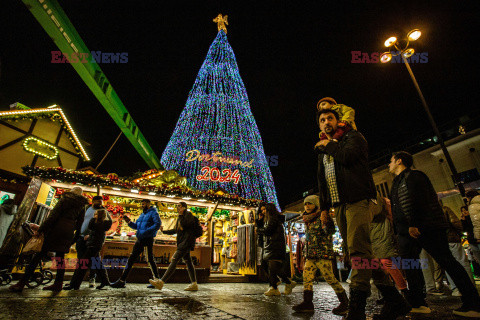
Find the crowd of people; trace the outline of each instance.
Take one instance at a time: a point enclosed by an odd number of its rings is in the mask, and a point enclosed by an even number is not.
[[[345,316],[347,320],[366,319],[366,304],[373,282],[382,298],[376,302],[383,304],[379,314],[374,315],[374,319],[393,319],[411,313],[431,313],[426,300],[427,294],[442,295],[443,271],[446,274],[452,295],[461,297],[462,306],[452,312],[456,315],[480,319],[480,299],[462,242],[463,233],[466,233],[473,261],[480,264],[480,196],[476,190],[470,190],[466,196],[467,205],[461,208],[460,220],[448,207],[443,207],[426,173],[413,169],[413,158],[409,153],[402,151],[393,154],[388,165],[390,172],[395,176],[389,197],[384,199],[377,194],[368,162],[368,143],[357,129],[354,109],[336,102],[333,98],[325,97],[317,103],[316,121],[320,129],[319,140],[314,148],[319,157],[317,172],[319,195],[309,195],[304,200],[304,210],[301,217],[306,225],[306,243],[303,253],[305,260],[303,270],[303,301],[293,307],[293,312],[315,312],[313,285],[315,274],[319,272],[337,295],[339,304],[331,313]],[[152,272],[150,287],[160,290],[172,275],[179,261],[185,262],[191,283],[185,290],[198,291],[195,269],[190,255],[198,236],[198,219],[188,210],[186,202],[177,204],[178,219],[173,230],[163,230],[158,213],[148,199],[142,201],[143,212],[135,222],[124,216],[128,226],[136,230],[136,242],[121,277],[111,284],[104,268],[90,271],[90,286],[94,288],[95,276],[101,282],[97,289],[105,287],[124,288],[130,271],[141,253],[146,250],[146,257]],[[80,188],[76,187],[63,196],[41,226],[32,225],[36,236],[44,234],[43,248],[33,258],[24,275],[10,290],[21,292],[42,258],[51,250],[62,259],[74,242],[80,258],[97,258],[105,240],[105,232],[112,226],[112,220],[102,204],[102,196],[93,197],[92,204],[88,206]],[[286,248],[284,218],[271,203],[262,203],[258,209],[256,222],[258,245],[261,249],[262,267],[268,275],[269,288],[264,294],[268,296],[281,296],[278,286],[283,282],[285,286],[284,294],[290,294],[296,285],[286,270]],[[177,234],[177,249],[164,275],[160,279],[153,255],[154,238],[160,229],[166,234]],[[345,262],[353,262],[349,282],[349,294],[335,277],[332,263],[335,258],[332,237],[335,231],[335,223],[341,233]],[[64,270],[58,269],[54,284],[43,288],[54,291],[78,289],[87,270],[77,268],[70,283],[63,287]],[[429,261],[426,268],[405,267],[401,270],[393,266],[400,258],[409,261]]]

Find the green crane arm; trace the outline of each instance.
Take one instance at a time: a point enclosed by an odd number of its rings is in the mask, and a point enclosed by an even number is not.
[[[70,63],[83,80],[132,144],[140,155],[151,168],[161,168],[160,161],[152,149],[118,96],[107,78],[97,63],[94,59],[87,59],[87,62]],[[73,53],[90,53],[90,52],[63,10],[56,0],[22,0],[30,11],[61,51],[71,57]]]

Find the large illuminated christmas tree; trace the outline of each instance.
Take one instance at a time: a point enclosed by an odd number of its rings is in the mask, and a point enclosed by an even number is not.
[[[174,169],[187,178],[192,187],[202,190],[222,188],[231,194],[235,194],[248,199],[257,199],[273,203],[279,208],[272,176],[265,155],[259,130],[251,111],[245,86],[240,76],[234,53],[227,39],[225,24],[227,18],[220,15],[214,21],[218,23],[219,31],[208,52],[205,60],[198,74],[172,136],[161,158],[161,162],[166,169]]]

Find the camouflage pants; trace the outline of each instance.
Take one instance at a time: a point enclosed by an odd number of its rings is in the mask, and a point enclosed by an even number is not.
[[[307,259],[304,266],[303,274],[303,278],[304,290],[309,291],[313,291],[313,283],[315,276],[316,270],[318,269],[325,280],[334,290],[337,294],[345,291],[339,282],[335,277],[333,273],[332,262],[331,260],[323,259]]]

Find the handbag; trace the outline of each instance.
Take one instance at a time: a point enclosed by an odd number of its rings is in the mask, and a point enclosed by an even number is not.
[[[29,239],[23,248],[22,253],[26,254],[37,253],[41,251],[43,244],[44,240],[44,236],[42,233],[41,235],[37,237],[33,237]]]

